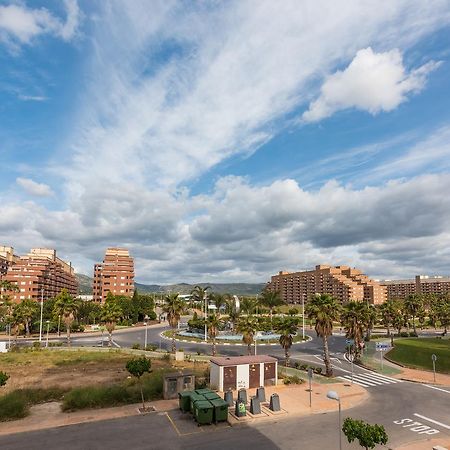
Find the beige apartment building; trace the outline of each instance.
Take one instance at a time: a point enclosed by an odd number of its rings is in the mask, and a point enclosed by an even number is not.
[[[127,249],[121,248],[107,248],[103,262],[94,266],[93,294],[93,300],[99,302],[104,302],[109,292],[115,295],[122,295],[130,297],[134,294],[134,262]]]
[[[14,257],[14,261],[9,264],[7,271],[3,279],[16,284],[19,288],[19,292],[11,292],[10,295],[13,300],[17,302],[25,299],[44,300],[56,297],[65,288],[71,295],[76,296],[78,286],[73,267],[68,263],[57,257],[55,249],[39,248],[33,248],[26,256]]]
[[[18,261],[19,257],[18,256],[14,254],[14,248],[9,246],[0,246],[0,280],[2,276],[6,275],[8,268],[9,267]]]
[[[386,287],[387,291],[387,299],[404,299],[410,295],[419,294],[429,294],[442,295],[450,293],[450,277],[416,275],[415,279],[397,280],[386,280],[380,281],[380,284]]]
[[[346,266],[338,266],[334,267],[327,265],[317,265],[314,270],[301,271],[297,272],[279,272],[279,274],[271,277],[271,281],[267,285],[267,289],[280,292],[281,298],[287,303],[300,303],[304,300],[305,302],[317,293],[322,294],[329,294],[343,303],[350,301],[366,301],[371,304],[382,304],[386,299],[386,287],[382,286],[377,282],[371,279],[357,269]]]

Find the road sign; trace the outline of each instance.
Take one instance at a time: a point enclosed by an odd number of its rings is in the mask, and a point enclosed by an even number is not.
[[[389,350],[391,347],[392,346],[388,343],[384,343],[378,342],[376,344],[376,351],[381,351],[381,352]]]
[[[433,362],[436,362],[437,358],[438,357],[434,354],[433,353],[431,357]]]
[[[308,368],[308,378],[311,380],[313,376],[313,370],[312,368]]]

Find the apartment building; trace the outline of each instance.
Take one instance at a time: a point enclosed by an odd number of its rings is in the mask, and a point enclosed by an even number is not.
[[[19,258],[14,253],[14,248],[9,246],[0,246],[0,278],[6,274],[9,266],[13,265]]]
[[[386,299],[386,287],[382,286],[377,282],[371,279],[357,269],[346,266],[338,266],[334,267],[327,265],[317,265],[314,270],[310,270],[295,272],[279,272],[279,274],[271,277],[271,281],[267,285],[267,289],[279,292],[284,302],[291,303],[300,303],[307,300],[317,293],[322,294],[329,294],[343,303],[350,301],[366,301],[372,304],[378,304],[383,303]]]
[[[2,278],[18,285],[19,292],[11,292],[10,295],[13,300],[17,302],[24,299],[44,300],[56,297],[65,288],[71,295],[76,296],[77,292],[77,282],[73,267],[68,263],[57,257],[55,249],[39,248],[33,248],[27,255],[18,257],[8,266],[7,273]]]
[[[404,299],[410,295],[417,294],[430,294],[441,295],[450,293],[450,277],[417,275],[414,279],[396,280],[386,280],[380,281],[380,284],[386,287],[387,291],[387,299]]]
[[[104,303],[109,291],[114,295],[122,295],[130,297],[134,294],[134,262],[127,249],[121,248],[108,248],[105,253],[105,257],[102,263],[95,264],[94,269],[93,292],[93,300]]]

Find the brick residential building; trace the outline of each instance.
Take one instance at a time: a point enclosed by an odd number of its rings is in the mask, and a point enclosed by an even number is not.
[[[122,295],[130,297],[134,294],[134,262],[127,249],[119,248],[107,248],[103,263],[95,264],[94,269],[93,292],[93,300],[99,302],[103,303],[106,299],[108,292],[110,292],[114,295]]]
[[[404,299],[410,295],[417,294],[432,294],[441,295],[450,293],[450,277],[416,275],[415,279],[395,280],[386,280],[380,281],[380,284],[386,287],[387,291],[387,299]]]
[[[322,294],[329,294],[343,303],[354,300],[357,301],[366,301],[372,304],[382,304],[386,299],[386,287],[382,286],[377,282],[369,278],[357,269],[346,266],[341,266],[333,267],[326,265],[317,265],[314,270],[294,272],[279,272],[279,274],[271,277],[271,281],[267,285],[267,289],[280,292],[281,298],[287,303],[301,303],[303,299],[305,302],[317,293]]]
[[[77,282],[73,267],[68,263],[57,257],[55,249],[39,248],[32,248],[29,254],[16,258],[14,262],[9,266],[6,274],[2,279],[18,284],[19,292],[10,292],[11,298],[16,301],[27,299],[40,300],[42,297],[44,300],[56,297],[65,288],[72,296],[76,296],[77,292]]]

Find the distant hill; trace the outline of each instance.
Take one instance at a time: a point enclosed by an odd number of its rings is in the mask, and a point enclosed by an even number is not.
[[[149,285],[138,283],[134,284],[139,293],[161,293],[176,292],[182,294],[187,294],[191,292],[195,285],[199,285],[203,287],[210,286],[211,291],[218,293],[227,293],[241,295],[255,295],[259,293],[264,289],[265,285],[264,283],[258,283],[254,284],[248,283],[205,283],[191,284],[183,283],[168,285],[157,285],[155,284]],[[79,294],[87,295],[92,294],[92,284],[93,280],[91,277],[81,274],[76,274],[79,286]]]

